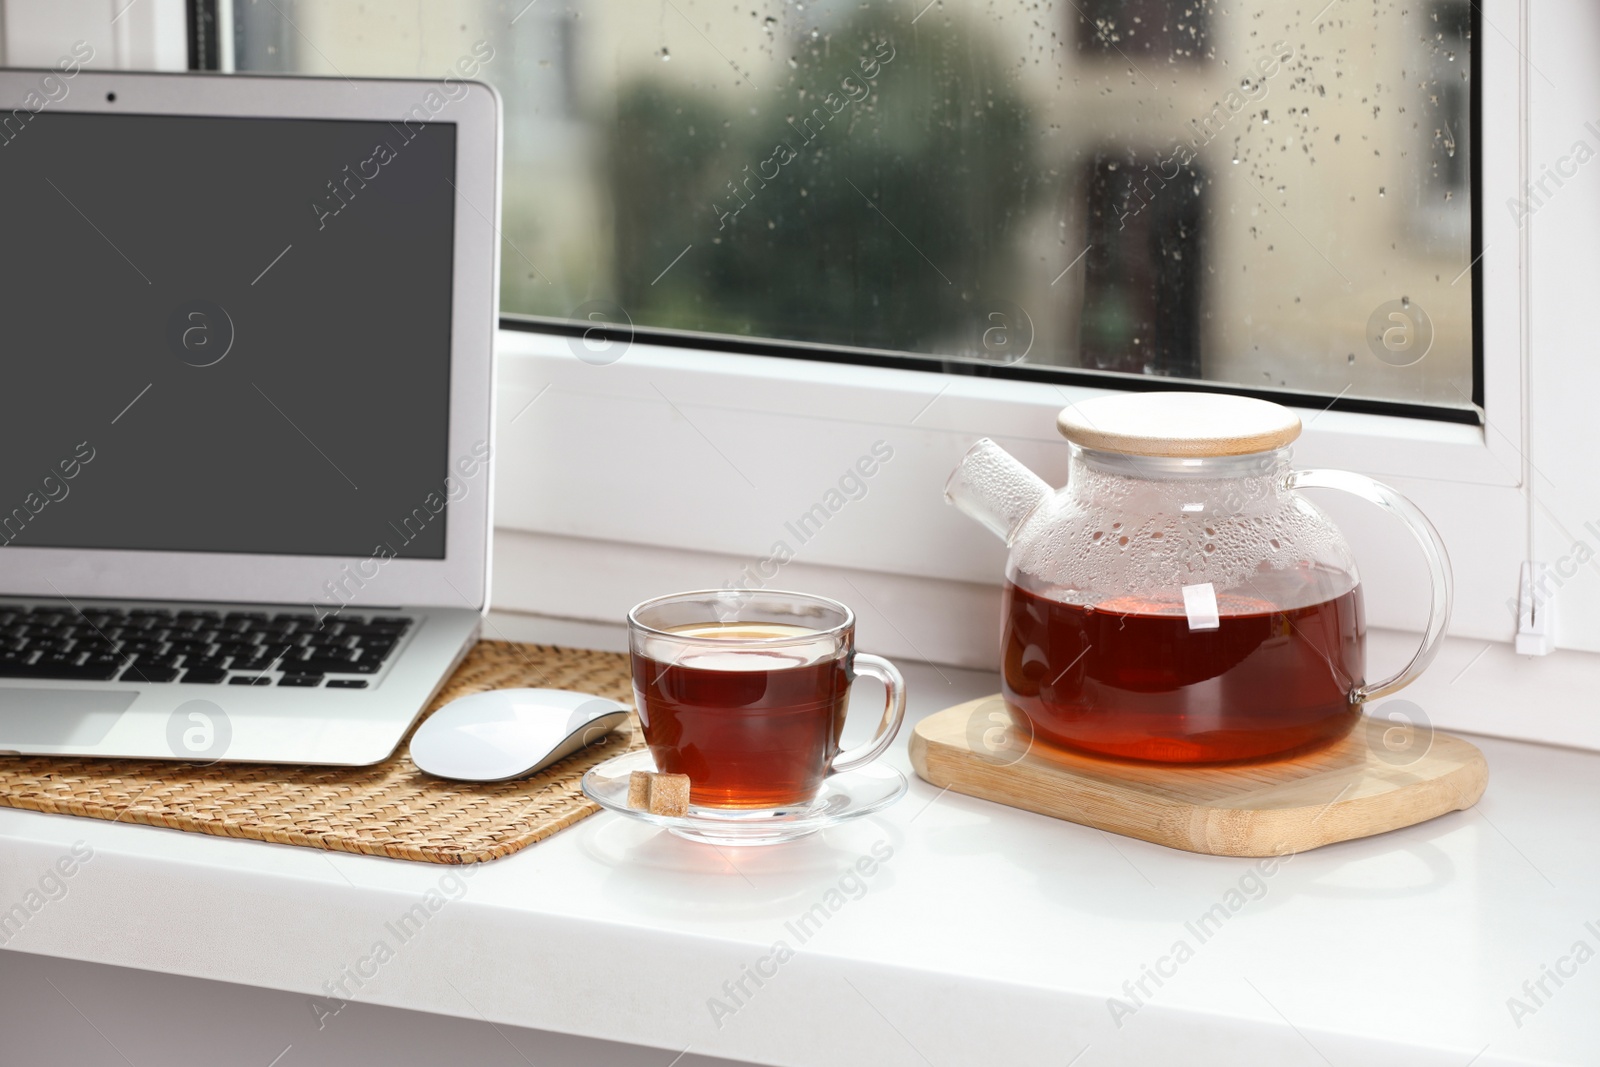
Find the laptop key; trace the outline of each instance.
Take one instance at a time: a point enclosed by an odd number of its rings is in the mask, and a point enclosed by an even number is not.
[[[235,675],[229,679],[228,684],[233,685],[245,685],[258,686],[271,685],[273,680],[269,677],[259,676],[251,676]]]
[[[127,682],[165,683],[174,681],[178,675],[178,669],[171,667],[156,667],[136,664],[122,673],[119,680]]]
[[[291,655],[291,663],[301,659],[319,659],[340,662],[347,662],[355,659],[359,654],[358,650],[342,645],[326,645],[318,644],[305,646],[294,650]]]
[[[180,681],[184,683],[211,684],[220,684],[227,675],[227,671],[221,668],[209,667],[192,667],[185,670]]]
[[[305,641],[306,647],[321,647],[338,648],[347,647],[349,638],[324,631],[309,634]]]
[[[348,626],[343,632],[345,636],[374,637],[385,637],[398,638],[409,628],[405,625],[393,624],[380,624],[375,622],[364,626]]]
[[[300,673],[317,674],[361,674],[376,673],[378,664],[367,665],[357,661],[311,659],[292,662],[285,665],[285,670],[292,670]]]
[[[116,676],[116,665],[109,667],[98,665],[87,666],[61,662],[28,664],[16,662],[7,662],[0,656],[0,677],[38,679],[107,681]]]
[[[336,678],[327,680],[326,688],[342,688],[359,689],[368,687],[368,680],[364,679],[346,679]]]
[[[307,687],[315,687],[320,685],[323,680],[321,674],[284,674],[278,681],[278,686]]]

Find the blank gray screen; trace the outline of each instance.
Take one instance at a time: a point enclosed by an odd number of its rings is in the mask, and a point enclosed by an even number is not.
[[[8,209],[0,256],[0,544],[53,547],[443,558],[448,438],[455,125],[63,113],[10,116],[0,140],[0,200]]]

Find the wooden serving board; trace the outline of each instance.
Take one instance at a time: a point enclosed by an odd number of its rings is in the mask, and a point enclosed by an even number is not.
[[[1306,756],[1265,764],[1189,768],[1117,763],[1034,746],[1013,727],[999,695],[948,708],[925,719],[915,727],[909,746],[914,769],[927,782],[961,793],[1192,852],[1230,856],[1268,856],[1302,851],[1413,825],[1474,804],[1487,786],[1487,764],[1479,748],[1455,736],[1367,718],[1342,742]]]

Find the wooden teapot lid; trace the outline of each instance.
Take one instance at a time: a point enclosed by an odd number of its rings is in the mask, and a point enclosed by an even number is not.
[[[1275,450],[1293,442],[1301,434],[1301,421],[1291,410],[1274,402],[1234,395],[1191,392],[1141,392],[1103,396],[1083,401],[1062,410],[1057,419],[1060,432],[1069,440],[1085,448],[1134,455],[1189,458],[1241,455]]]

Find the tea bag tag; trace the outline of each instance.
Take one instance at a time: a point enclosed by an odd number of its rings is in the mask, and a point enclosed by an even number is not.
[[[1186,585],[1181,588],[1189,630],[1212,630],[1220,628],[1220,621],[1217,600],[1213,584],[1208,582],[1192,585]]]

